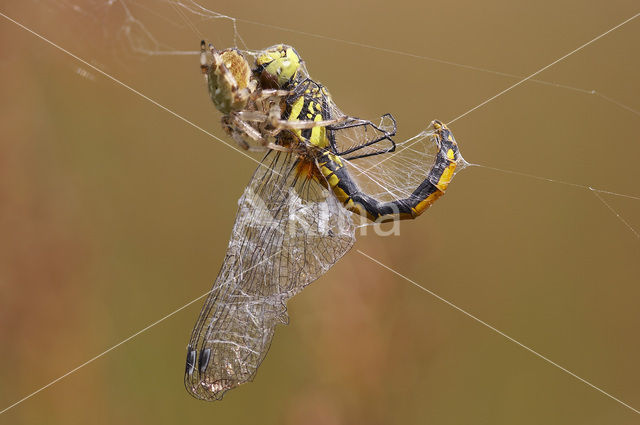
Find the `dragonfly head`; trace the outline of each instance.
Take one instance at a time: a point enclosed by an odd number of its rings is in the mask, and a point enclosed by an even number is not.
[[[293,47],[281,44],[268,48],[260,53],[256,59],[256,68],[254,72],[260,81],[263,88],[280,89],[284,89],[293,81],[298,77],[303,62],[299,55]]]

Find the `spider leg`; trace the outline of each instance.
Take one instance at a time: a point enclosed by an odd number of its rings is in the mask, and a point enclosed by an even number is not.
[[[235,113],[238,118],[243,121],[258,122],[263,122],[267,120],[268,115],[264,113],[257,111],[240,111]]]
[[[261,144],[262,146],[277,150],[280,150],[280,147],[267,140],[276,137],[282,130],[278,128],[272,129],[267,129],[265,124],[268,123],[267,119],[267,115],[258,111],[241,111],[234,114],[237,117],[238,125],[242,127],[253,140]],[[259,128],[254,128],[246,122],[254,122]]]
[[[307,120],[303,121],[296,121],[282,120],[280,117],[280,109],[278,105],[274,103],[268,115],[258,111],[240,111],[235,114],[240,121],[245,121],[244,126],[247,122],[264,123],[268,123],[273,129],[263,129],[269,136],[274,137],[282,131],[289,130],[300,130],[309,129],[317,127],[325,127],[341,123],[348,117],[341,117],[336,119],[316,121]],[[246,126],[257,132],[252,126]],[[257,141],[258,139],[251,137]]]
[[[292,121],[279,119],[275,119],[272,123],[273,127],[279,128],[282,130],[296,130],[309,129],[317,127],[326,127],[338,124],[344,121],[348,117],[339,117],[341,118],[326,120],[314,121],[310,120],[298,121]]]
[[[251,151],[262,151],[269,149],[283,151],[289,151],[290,149],[286,147],[278,145],[269,140],[269,133],[265,138],[259,130],[253,127],[235,114],[224,116],[222,119],[222,125],[225,130],[239,145],[243,149]],[[255,142],[258,146],[254,146],[248,142],[245,136],[247,136],[251,141]]]
[[[251,80],[247,86],[247,87],[237,90],[234,94],[235,99],[236,97],[236,102],[245,105],[247,104],[249,100],[253,98],[253,95],[256,90],[257,84],[256,80]]]
[[[339,156],[326,151],[318,161],[318,166],[338,199],[343,203],[348,210],[368,218],[373,221],[389,221],[397,219],[412,219],[420,215],[444,194],[452,178],[457,165],[461,158],[457,144],[450,130],[441,121],[434,121],[432,124],[435,130],[439,150],[434,163],[423,182],[408,197],[387,202],[382,202],[363,192],[349,174],[344,162]]]
[[[292,94],[292,92],[288,90],[262,89],[264,90],[256,90],[253,94],[252,99],[258,101],[264,100],[270,98],[283,98]]]
[[[208,80],[208,76],[209,66],[206,55],[206,45],[204,40],[201,41],[200,50],[200,66],[201,72],[205,75],[205,79]]]
[[[238,128],[239,121],[235,120],[233,116],[229,115],[224,115],[221,120],[222,126],[226,133],[231,136],[242,149],[246,150],[250,150],[250,146],[244,138],[242,134],[246,134]]]

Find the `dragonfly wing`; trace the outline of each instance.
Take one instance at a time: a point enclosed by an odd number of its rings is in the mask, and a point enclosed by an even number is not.
[[[336,198],[310,173],[311,165],[293,153],[270,151],[265,156],[239,201],[239,207],[224,263],[197,321],[189,343],[185,379],[186,389],[197,398],[209,400],[221,399],[225,391],[252,380],[268,350],[277,324],[287,322],[286,301],[323,274],[350,249],[354,242],[354,226],[349,212],[345,210]]]

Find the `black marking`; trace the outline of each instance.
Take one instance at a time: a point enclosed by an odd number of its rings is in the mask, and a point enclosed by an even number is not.
[[[389,113],[382,115],[382,119],[389,119],[393,125],[391,131],[385,130],[368,121],[355,118],[351,118],[341,123],[327,127],[328,138],[334,154],[341,156],[348,160],[353,160],[361,158],[383,154],[395,151],[396,146],[395,141],[391,138],[396,135],[397,126],[396,119]],[[340,152],[336,143],[336,133],[341,130],[356,127],[368,128],[373,130],[374,134],[378,133],[378,136],[358,145]],[[354,155],[346,156],[345,155],[353,153],[372,145],[380,143],[385,142],[388,146],[371,151]]]
[[[324,167],[332,172],[338,179],[336,187],[342,190],[349,197],[342,203],[346,205],[350,200],[359,205],[364,209],[369,217],[375,220],[381,217],[387,217],[400,216],[400,218],[414,218],[422,212],[414,211],[415,207],[434,193],[440,191],[437,186],[445,170],[452,164],[459,160],[459,151],[456,143],[450,131],[445,128],[438,132],[438,140],[440,148],[433,165],[422,182],[408,197],[387,202],[382,202],[363,192],[352,178],[347,168],[340,165],[327,152],[324,156],[327,161]],[[448,158],[447,153],[450,149],[454,152],[453,159]]]
[[[185,373],[189,375],[193,373],[195,367],[196,355],[196,351],[194,350],[189,346],[188,349],[186,364],[186,368]]]
[[[311,101],[318,102],[314,99],[321,99],[322,102],[320,114],[324,120],[330,119],[330,110],[327,97],[320,96],[319,92],[323,87],[322,85],[310,79],[307,78],[300,81],[294,81],[292,88],[293,92],[286,100],[287,106],[283,115],[283,119],[296,119],[305,116],[306,113],[311,113],[314,117],[318,115],[309,105]],[[291,108],[301,97],[304,97],[304,102],[298,117],[291,117]]]
[[[212,351],[209,348],[201,350],[198,365],[198,367],[200,374],[204,374],[208,365],[210,357],[210,351]]]

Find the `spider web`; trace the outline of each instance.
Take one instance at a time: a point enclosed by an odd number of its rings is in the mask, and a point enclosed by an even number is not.
[[[164,38],[162,28],[169,26],[184,30],[188,33],[188,41],[192,42],[194,33],[212,42],[219,48],[236,47],[243,51],[250,62],[269,42],[250,49],[238,30],[239,22],[266,27],[276,30],[331,40],[337,42],[357,45],[369,49],[376,49],[403,56],[416,56],[400,51],[336,39],[326,36],[288,29],[280,26],[240,19],[210,10],[202,4],[194,1],[163,0],[150,2],[112,0],[108,2],[94,0],[80,4],[66,0],[57,2],[36,2],[53,9],[70,10],[88,17],[94,22],[104,26],[103,38],[113,46],[116,61],[141,60],[149,56],[195,56],[199,51],[172,47],[176,41],[175,32]],[[363,159],[352,165],[366,186],[383,199],[389,199],[408,196],[420,181],[423,174],[424,164],[432,164],[437,149],[426,125],[418,134],[403,141],[397,141],[399,153],[378,158]],[[532,78],[530,82],[569,91],[591,95],[640,118],[640,111],[595,89],[587,89],[550,81]],[[634,193],[620,193],[585,184],[574,183],[545,177],[515,169],[503,169],[482,164],[471,164],[507,173],[526,175],[555,183],[573,185],[606,196],[618,196],[640,200]],[[462,64],[427,56],[417,56],[422,59],[505,77],[522,79],[523,76]],[[636,223],[627,222],[615,208],[614,213],[632,233],[638,237]],[[96,78],[90,71],[78,67],[77,72],[80,76],[90,79]],[[360,144],[364,138],[361,134],[351,138],[353,146]],[[456,171],[459,172],[470,164],[464,160]],[[390,162],[384,167],[376,167],[380,162]],[[376,122],[376,117],[361,117]],[[314,72],[307,72],[314,79]],[[606,205],[604,198],[597,197]],[[339,99],[334,99],[339,107]]]
[[[102,52],[83,51],[93,64],[104,66],[111,72],[124,74],[137,68],[146,67],[156,74],[154,79],[136,81],[136,87],[153,90],[160,81],[171,81],[171,75],[163,70],[165,64],[172,63],[194,67],[193,78],[197,80],[197,45],[201,37],[221,48],[236,46],[250,56],[264,47],[283,41],[293,44],[307,61],[310,76],[327,85],[337,104],[345,113],[376,122],[384,112],[395,112],[393,106],[379,105],[363,113],[351,104],[344,88],[315,71],[317,62],[312,49],[300,48],[295,39],[308,36],[301,31],[282,31],[280,22],[261,22],[264,39],[246,37],[245,28],[254,24],[212,11],[196,2],[184,1],[139,2],[106,1],[84,2],[55,1],[34,3],[52,13],[82,17],[81,32],[74,26],[68,32],[77,36],[70,47],[83,48],[82,34],[92,34],[110,48]],[[606,227],[612,216],[631,240],[639,240],[638,200],[633,167],[622,167],[621,174],[610,179],[597,178],[594,185],[590,174],[580,172],[584,168],[593,173],[598,164],[580,164],[579,146],[575,145],[576,154],[569,159],[578,171],[576,175],[550,172],[546,167],[546,157],[540,156],[540,169],[520,168],[525,162],[516,160],[506,163],[471,164],[475,167],[454,178],[449,191],[453,193],[466,181],[493,167],[499,172],[486,184],[498,186],[504,180],[522,178],[522,185],[533,190],[543,190],[536,179],[550,183],[560,191],[573,190],[568,185],[582,190],[591,196],[594,203],[585,207],[594,209],[601,215],[595,222],[598,227]],[[431,119],[443,117],[420,111],[417,121],[412,115],[396,116],[401,130],[396,154],[353,161],[350,165],[365,190],[382,199],[407,196],[423,178],[433,160],[435,147],[426,126]],[[631,117],[636,126],[640,114],[634,106],[590,88],[589,82],[580,87],[537,79],[529,87],[545,87],[563,95],[587,95],[601,109],[616,109],[621,117]],[[452,129],[461,144],[462,153],[472,159],[489,146],[474,146],[473,131],[459,133],[455,124]],[[475,72],[504,77],[523,77],[518,75],[449,62],[453,68],[463,66]],[[207,96],[201,80],[192,85],[185,79],[185,86],[194,87],[200,84],[201,91],[178,90],[191,102],[195,94],[206,100]],[[88,81],[96,82],[98,75],[88,67],[80,66],[73,70]],[[217,129],[217,112],[209,105],[202,116],[208,116],[212,132]],[[486,129],[475,120],[478,132],[496,131],[496,139],[510,137],[495,129]],[[402,50],[375,51],[383,55],[404,55]],[[532,131],[543,124],[523,121],[523,126]],[[434,208],[444,208],[452,193],[437,203]],[[611,146],[611,158],[625,158]],[[538,139],[541,146],[560,135],[551,135],[548,140]],[[373,46],[359,45],[359,51],[368,52]],[[618,237],[610,236],[609,243],[622,243]],[[448,117],[457,116],[467,108],[459,108]],[[532,99],[532,89],[527,89],[525,97]],[[101,34],[95,35],[95,27],[101,28]],[[425,62],[439,59],[421,57]],[[473,113],[467,119],[471,122],[476,118]],[[476,152],[470,157],[465,148]],[[174,100],[170,95],[161,102]],[[621,141],[622,148],[627,147],[628,142]],[[384,100],[386,92],[377,96]]]

